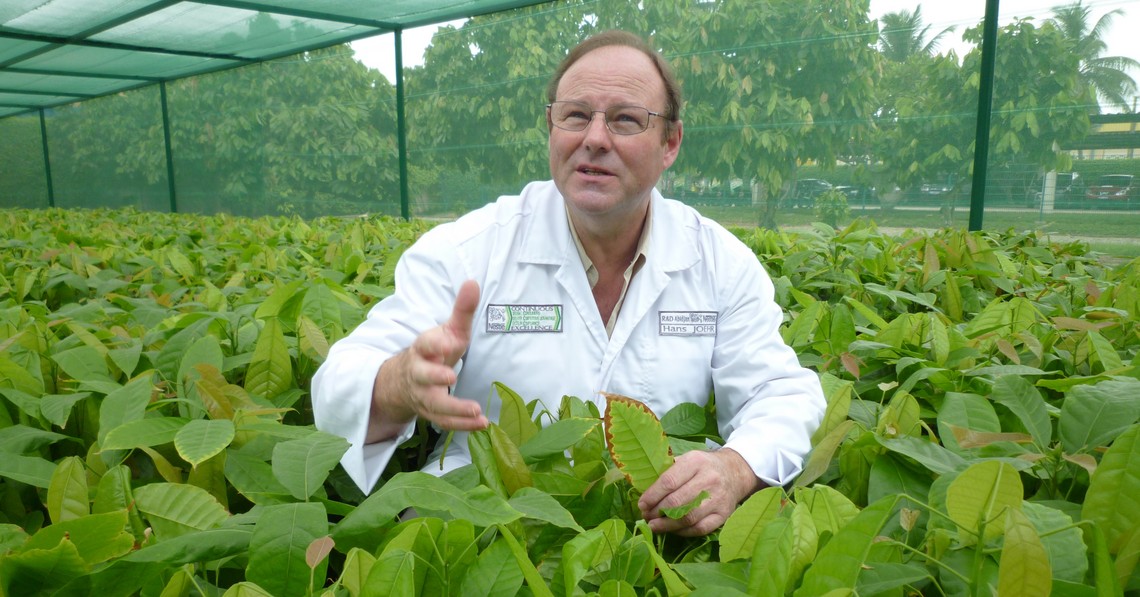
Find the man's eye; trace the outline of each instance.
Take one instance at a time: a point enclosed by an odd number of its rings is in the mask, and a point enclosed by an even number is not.
[[[568,120],[576,119],[587,120],[589,119],[589,115],[582,111],[573,111],[568,113],[563,117]]]

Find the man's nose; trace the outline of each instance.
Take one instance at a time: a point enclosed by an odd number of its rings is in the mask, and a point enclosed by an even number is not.
[[[585,142],[588,147],[593,148],[608,148],[612,142],[611,133],[607,126],[605,112],[597,111],[593,115],[585,130]]]

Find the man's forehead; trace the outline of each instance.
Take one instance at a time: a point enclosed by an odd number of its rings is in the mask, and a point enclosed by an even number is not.
[[[566,94],[591,93],[608,93],[633,95],[645,100],[664,97],[664,84],[652,60],[639,50],[626,46],[603,46],[584,55],[565,72],[558,85],[558,97],[562,99],[573,99]]]

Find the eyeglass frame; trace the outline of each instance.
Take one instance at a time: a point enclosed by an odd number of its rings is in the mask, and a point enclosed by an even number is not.
[[[666,115],[648,109],[643,106],[624,104],[615,105],[603,110],[595,110],[588,103],[572,100],[557,100],[545,105],[552,126],[570,132],[581,132],[588,129],[593,120],[594,114],[603,113],[603,121],[607,130],[615,135],[624,136],[633,136],[646,132],[650,127],[650,118],[646,119],[644,128],[636,132],[626,133],[615,131],[611,126],[611,121],[607,113],[611,110],[625,108],[632,108],[646,111],[649,117],[656,116],[666,120]],[[589,118],[580,129],[569,129],[556,123],[551,113],[555,104],[574,104],[582,106],[589,114]]]

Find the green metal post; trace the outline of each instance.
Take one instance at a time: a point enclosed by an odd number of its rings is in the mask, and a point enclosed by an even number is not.
[[[42,150],[45,173],[47,194],[48,194],[48,206],[54,208],[55,204],[53,181],[51,170],[45,113],[43,108],[39,108],[39,115],[41,134]]]
[[[395,37],[395,72],[396,84],[398,160],[400,188],[400,201],[401,217],[406,220],[410,220],[406,130],[405,93],[403,75],[402,44],[402,28],[397,28],[394,33]]]
[[[983,29],[982,54],[975,147],[969,222],[968,230],[975,231],[982,229],[983,220],[985,185],[987,177],[988,152],[996,52],[997,23],[999,0],[987,0],[985,18]]]
[[[161,108],[163,124],[165,151],[168,186],[169,205],[171,213],[177,213],[176,188],[174,174],[174,165],[172,152],[171,131],[167,96],[166,81],[160,81],[160,90]]]

